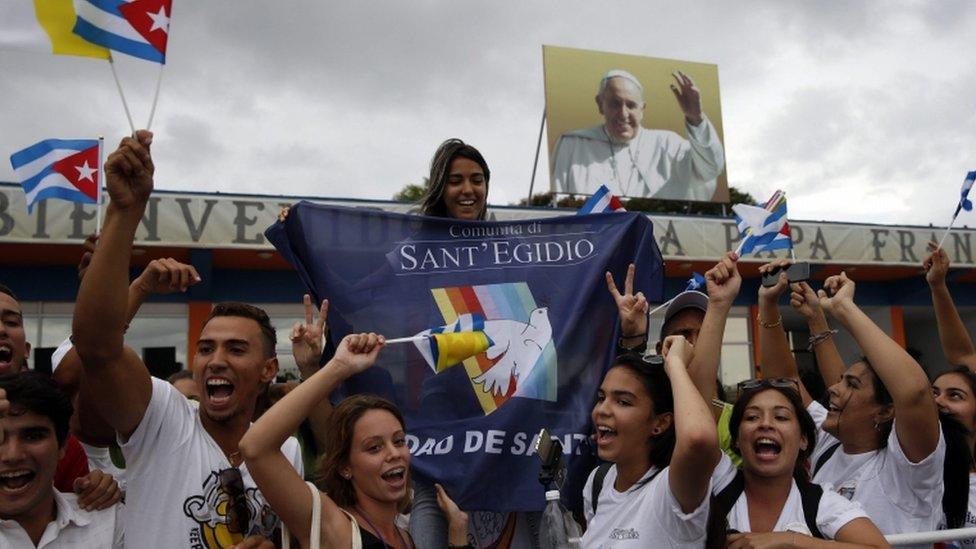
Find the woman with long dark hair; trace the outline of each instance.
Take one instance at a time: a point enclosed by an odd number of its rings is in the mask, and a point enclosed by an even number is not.
[[[686,547],[703,545],[706,533],[709,480],[720,454],[716,427],[709,409],[688,375],[687,368],[693,353],[692,347],[682,336],[670,336],[663,344],[664,364],[645,362],[640,355],[630,354],[617,357],[601,383],[592,413],[599,457],[612,464],[597,468],[590,476],[584,489],[584,511],[588,525],[582,541],[583,548],[607,547],[626,539],[641,547]]]
[[[827,541],[870,547],[888,547],[883,536],[858,505],[831,491],[810,483],[806,465],[817,438],[817,427],[801,401],[798,382],[791,378],[749,380],[740,384],[740,395],[732,411],[729,426],[733,451],[742,458],[742,467],[738,470],[724,454],[714,474],[710,533],[718,538],[713,546],[722,546],[721,539],[726,533],[728,547],[816,547]]]
[[[855,283],[843,273],[828,278],[817,294],[805,282],[794,286],[790,301],[810,321],[811,331],[810,344],[816,355],[821,373],[828,388],[829,406],[813,401],[801,383],[801,395],[820,431],[811,456],[811,468],[813,480],[860,504],[881,532],[888,534],[936,530],[943,507],[943,475],[945,471],[946,441],[925,371],[906,351],[879,328],[854,302]],[[762,273],[777,269],[781,271],[776,286],[760,289],[759,298],[760,341],[764,373],[768,376],[798,378],[796,363],[790,350],[778,308],[778,297],[790,287],[784,270],[790,261],[780,260],[760,267]],[[864,356],[845,370],[823,313],[828,314],[854,338]]]
[[[371,333],[348,335],[340,342],[334,356],[326,365],[269,409],[248,431],[240,442],[240,451],[253,478],[272,507],[303,547],[315,547],[318,539],[323,547],[350,547],[410,549],[415,545],[398,518],[409,502],[409,459],[403,418],[396,406],[385,399],[370,395],[355,395],[340,402],[332,412],[326,447],[317,471],[318,487],[309,487],[287,462],[279,447],[314,408],[328,402],[328,396],[342,381],[372,366],[385,343],[384,337]],[[452,530],[464,531],[467,524],[456,526],[453,521],[466,519],[462,512],[449,515]]]

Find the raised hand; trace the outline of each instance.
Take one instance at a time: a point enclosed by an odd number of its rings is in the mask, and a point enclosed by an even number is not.
[[[698,126],[702,122],[703,118],[701,105],[700,92],[693,81],[686,75],[680,71],[676,71],[672,74],[675,80],[670,87],[678,103],[688,122],[694,126]]]
[[[106,185],[111,201],[111,207],[118,210],[127,210],[144,207],[153,189],[154,166],[150,152],[153,134],[146,130],[138,130],[133,137],[123,138],[118,148],[110,154],[104,166]]]
[[[922,266],[926,276],[927,283],[931,286],[944,285],[950,264],[949,258],[946,252],[934,241],[928,242],[928,249],[930,253],[923,262]]]
[[[742,280],[737,268],[738,256],[733,252],[727,252],[723,258],[712,268],[705,272],[706,286],[709,298],[709,305],[719,306],[717,305],[731,306],[740,289]]]
[[[835,316],[843,308],[854,304],[853,300],[855,291],[855,285],[854,281],[848,278],[844,271],[839,275],[831,276],[825,281],[823,289],[818,291],[818,296],[821,307],[826,311]]]
[[[616,304],[621,325],[621,336],[626,339],[645,336],[647,331],[647,321],[648,303],[642,292],[633,293],[633,283],[635,272],[635,264],[629,264],[624,284],[624,294],[620,293],[612,275],[608,270],[605,274],[608,289]]]
[[[303,376],[307,378],[310,372],[314,372],[318,367],[322,352],[324,336],[328,330],[326,323],[328,311],[328,300],[323,300],[320,307],[318,318],[314,319],[314,311],[310,294],[304,294],[303,299],[305,322],[296,322],[292,329],[289,337],[292,343],[293,355]]]
[[[774,271],[779,270],[777,284],[771,287],[767,287],[761,284],[758,291],[759,299],[768,301],[777,302],[779,298],[788,287],[789,285],[786,269],[794,263],[788,259],[778,259],[759,267],[759,272],[761,276]]]
[[[188,287],[198,283],[202,280],[195,268],[191,265],[182,263],[172,258],[162,258],[151,261],[135,281],[138,289],[146,295],[155,294],[167,294],[177,292],[185,292]]]
[[[386,340],[384,336],[373,333],[349,334],[340,342],[332,360],[340,367],[344,368],[344,376],[348,377],[366,370],[374,364],[381,349],[385,346]]]
[[[823,316],[823,311],[821,307],[819,299],[815,291],[805,282],[799,282],[801,283],[791,284],[790,305],[808,321]]]
[[[663,343],[662,348],[662,355],[664,356],[666,369],[670,367],[677,361],[685,368],[690,364],[694,354],[694,347],[684,336],[678,335],[673,335],[666,338]]]

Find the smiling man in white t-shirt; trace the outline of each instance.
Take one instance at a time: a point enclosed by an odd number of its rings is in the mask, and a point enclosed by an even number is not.
[[[85,380],[98,411],[117,432],[127,464],[126,547],[197,547],[201,548],[230,547],[243,541],[274,538],[280,522],[258,491],[241,461],[237,444],[250,425],[258,397],[278,371],[275,332],[263,310],[241,303],[218,303],[202,329],[191,364],[201,397],[199,408],[192,407],[184,396],[163,380],[151,378],[141,359],[124,344],[129,263],[135,234],[153,187],[153,163],[149,151],[153,134],[141,130],[132,138],[125,138],[103,167],[110,199],[99,241],[79,291],[73,323],[73,341],[84,366]],[[297,442],[292,438],[281,448],[301,474],[302,470]],[[181,278],[170,282],[184,291],[197,278],[195,271],[183,271]]]

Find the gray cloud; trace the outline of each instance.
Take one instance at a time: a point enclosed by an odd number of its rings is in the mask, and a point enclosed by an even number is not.
[[[976,81],[968,31],[976,18],[971,3],[815,2],[758,0],[737,4],[644,2],[591,3],[579,1],[503,2],[340,2],[239,0],[177,3],[155,127],[160,188],[388,198],[406,183],[421,181],[434,148],[446,137],[458,136],[480,147],[493,167],[491,202],[505,204],[526,196],[543,102],[541,45],[547,44],[716,63],[719,67],[730,182],[760,198],[780,187],[790,192],[793,215],[819,219],[943,224],[965,170],[976,165],[971,92]],[[105,134],[112,143],[128,131],[107,65],[94,60],[0,52],[1,150],[7,154],[44,137]],[[146,120],[157,67],[122,58],[117,64],[139,126]],[[851,196],[847,204],[879,195],[874,208],[839,207],[837,196]],[[543,157],[535,188],[548,184],[547,161]],[[0,179],[13,180],[9,165],[0,162]]]

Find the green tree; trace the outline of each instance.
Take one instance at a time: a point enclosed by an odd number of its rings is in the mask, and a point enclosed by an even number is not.
[[[412,203],[420,201],[426,192],[428,184],[428,178],[425,177],[422,184],[408,184],[399,191],[393,196],[393,201],[404,202],[408,202]]]

